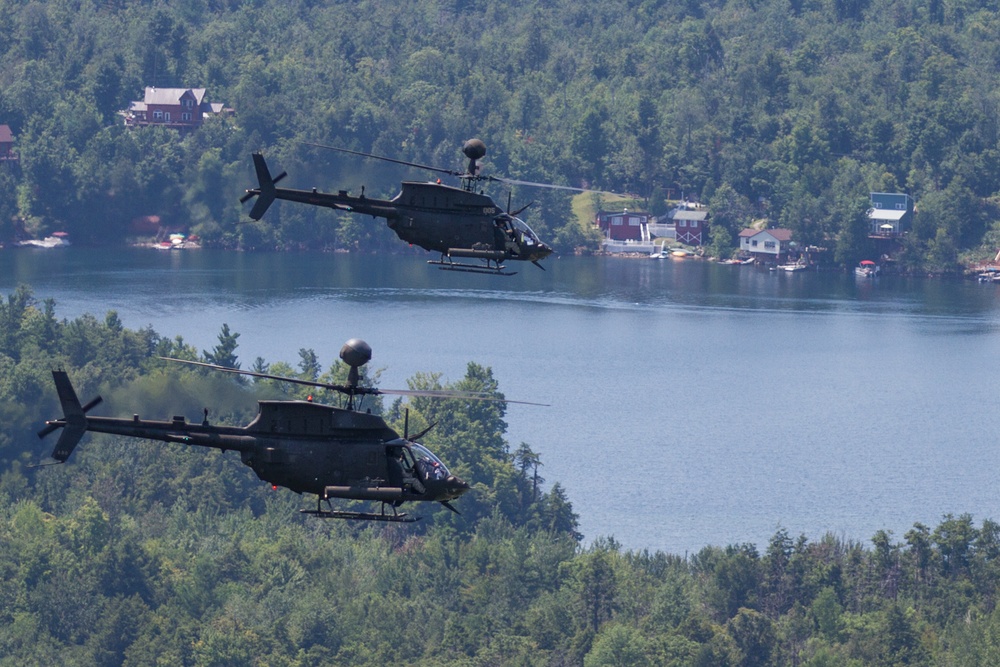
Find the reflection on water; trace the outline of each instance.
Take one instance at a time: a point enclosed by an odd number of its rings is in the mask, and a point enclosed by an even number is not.
[[[511,263],[520,273],[510,278],[438,271],[424,263],[429,256],[375,257],[348,255],[125,251],[70,249],[0,251],[0,291],[29,283],[38,298],[55,297],[60,318],[116,310],[127,327],[151,326],[163,336],[181,335],[199,349],[211,349],[223,322],[241,334],[238,352],[246,367],[257,356],[297,364],[299,348],[312,348],[329,364],[344,340],[358,335],[371,343],[384,387],[402,387],[415,372],[432,371],[457,381],[470,360],[489,366],[510,398],[549,403],[552,407],[509,406],[510,444],[528,443],[542,455],[544,478],[566,487],[588,539],[611,534],[628,547],[691,553],[706,544],[765,543],[779,526],[814,539],[829,531],[854,539],[867,539],[884,527],[900,538],[917,520],[934,526],[947,511],[1000,520],[1000,498],[993,487],[1000,451],[994,443],[1000,420],[991,402],[998,389],[991,370],[998,353],[998,285],[885,276],[861,282],[852,275],[805,272],[788,274],[692,261],[569,257],[546,260],[547,271]]]

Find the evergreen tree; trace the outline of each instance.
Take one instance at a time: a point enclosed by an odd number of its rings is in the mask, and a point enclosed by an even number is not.
[[[239,333],[231,332],[227,324],[224,323],[218,337],[219,343],[215,346],[211,352],[203,351],[203,357],[206,363],[208,363],[228,368],[239,369],[240,366],[235,351],[238,346],[237,340],[240,335]]]

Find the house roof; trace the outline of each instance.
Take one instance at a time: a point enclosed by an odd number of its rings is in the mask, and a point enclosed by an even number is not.
[[[708,212],[703,210],[699,211],[691,210],[676,210],[673,215],[673,220],[689,220],[702,221],[706,219],[708,215]]]
[[[0,143],[9,143],[13,142],[13,135],[11,130],[9,126],[5,124],[0,124]]]
[[[206,89],[202,88],[194,89],[145,87],[144,103],[147,105],[177,105],[185,94],[189,94],[194,98],[195,104],[200,105],[205,95]]]
[[[868,217],[873,220],[900,221],[907,212],[906,210],[886,209],[871,209],[868,213]]]
[[[598,212],[598,216],[622,216],[626,215],[631,216],[647,216],[650,214],[645,212],[639,211],[626,210],[620,211],[602,211],[604,210]]]
[[[792,230],[785,228],[776,228],[761,230],[757,230],[750,228],[741,231],[739,235],[742,238],[751,238],[760,234],[767,234],[781,242],[786,242],[791,240],[793,234]]]

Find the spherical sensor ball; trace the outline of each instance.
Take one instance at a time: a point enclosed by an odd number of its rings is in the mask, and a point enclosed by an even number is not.
[[[359,367],[371,360],[372,354],[371,348],[365,341],[356,338],[348,341],[344,344],[340,352],[340,358],[351,367]]]

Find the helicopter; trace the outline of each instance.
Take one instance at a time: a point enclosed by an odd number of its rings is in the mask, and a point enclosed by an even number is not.
[[[455,513],[459,511],[450,503],[470,490],[470,484],[453,474],[431,450],[418,442],[434,425],[411,437],[407,411],[402,438],[379,416],[360,409],[365,396],[388,394],[523,403],[472,392],[440,390],[387,390],[365,386],[359,383],[359,368],[371,360],[372,348],[361,339],[351,339],[340,349],[340,357],[349,367],[347,384],[331,384],[225,367],[207,363],[163,357],[161,359],[232,373],[317,387],[347,395],[345,408],[298,400],[259,400],[257,416],[245,427],[209,424],[207,407],[201,423],[189,422],[181,415],[167,421],[87,416],[88,412],[103,401],[99,396],[82,406],[65,370],[51,371],[64,416],[50,421],[38,432],[39,439],[62,429],[47,466],[66,462],[86,431],[97,432],[240,452],[241,462],[252,468],[262,481],[297,492],[317,495],[316,509],[304,509],[299,512],[323,518],[412,523],[420,518],[395,510],[409,501],[437,502]],[[333,510],[331,498],[382,502],[379,513]]]
[[[389,201],[365,197],[363,185],[360,196],[352,196],[344,189],[335,194],[309,190],[286,189],[274,187],[287,173],[273,177],[261,152],[252,153],[258,187],[247,189],[241,203],[257,198],[249,214],[253,220],[260,220],[276,198],[383,218],[400,239],[429,251],[440,253],[440,259],[427,262],[445,270],[510,276],[516,273],[506,271],[503,262],[508,260],[527,261],[544,270],[540,262],[554,251],[518,216],[529,204],[514,212],[502,209],[492,198],[476,188],[482,181],[587,192],[581,188],[538,183],[482,175],[480,161],[486,154],[486,146],[480,139],[470,139],[464,143],[462,151],[469,161],[465,171],[440,168],[336,147],[310,143],[306,145],[394,163],[458,177],[462,187],[447,186],[438,179],[433,182],[403,181],[400,193]],[[480,260],[480,264],[455,259],[462,260]]]

